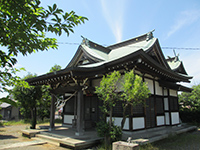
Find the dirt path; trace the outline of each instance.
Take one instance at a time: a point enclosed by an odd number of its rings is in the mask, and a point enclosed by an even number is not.
[[[28,129],[30,125],[26,124],[28,125],[18,125],[10,126],[0,127],[0,148],[1,146],[1,145],[17,143],[22,142],[33,141],[33,139],[30,139],[22,136],[21,130]],[[15,148],[10,148],[10,150],[67,150],[64,148],[49,144],[43,144],[45,145],[40,145],[30,146]]]

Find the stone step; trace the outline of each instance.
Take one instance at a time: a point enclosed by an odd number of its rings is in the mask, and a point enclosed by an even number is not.
[[[68,148],[77,149],[82,149],[87,148],[98,145],[102,140],[102,138],[97,138],[88,140],[84,140],[76,139],[68,138],[70,139],[63,139],[61,143],[60,142],[60,146]]]
[[[36,139],[41,139],[47,142],[47,143],[52,144],[58,146],[69,148],[76,149],[81,149],[86,148],[99,144],[102,139],[103,138],[87,139],[88,140],[81,139],[77,139],[68,137],[60,136],[52,134],[53,135],[47,134],[36,134],[35,140]]]
[[[41,139],[51,144],[58,146],[60,146],[61,139],[59,138],[54,137],[52,136],[41,134],[37,134],[35,138],[36,139]]]

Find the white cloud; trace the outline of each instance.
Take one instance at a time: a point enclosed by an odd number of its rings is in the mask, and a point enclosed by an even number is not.
[[[123,0],[114,1],[110,2],[112,1],[101,0],[101,4],[103,15],[105,18],[115,37],[116,41],[117,42],[118,42],[122,41],[123,27],[123,19],[125,7],[125,4]]]
[[[176,20],[173,26],[171,26],[171,28],[167,35],[167,39],[169,37],[182,28],[187,25],[193,24],[195,22],[200,18],[200,10],[189,10],[181,12],[179,16]]]

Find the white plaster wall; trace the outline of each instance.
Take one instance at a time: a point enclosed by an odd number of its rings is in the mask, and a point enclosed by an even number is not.
[[[168,98],[164,98],[164,110],[169,110],[169,107]]]
[[[154,94],[153,82],[154,81],[146,78],[145,79],[146,84],[147,82],[148,87],[152,94]]]
[[[71,124],[72,124],[72,119],[74,119],[74,115],[64,115],[64,123]]]
[[[135,130],[136,129],[140,129],[145,128],[145,121],[144,117],[140,117],[138,118],[133,118],[133,129]]]
[[[163,116],[157,116],[157,124],[158,126],[166,124],[165,123],[165,117]]]
[[[151,75],[147,74],[145,74],[145,77],[153,78]]]
[[[121,126],[122,117],[113,117],[114,123],[115,125],[120,126]],[[126,118],[125,125],[124,123],[124,128],[122,128],[128,130],[129,128],[129,118]],[[107,120],[109,120],[108,117]]]
[[[171,113],[172,125],[181,123],[179,121],[179,112],[173,112]]]
[[[175,90],[171,90],[170,88],[170,96],[176,96],[177,98],[177,91]]]
[[[164,96],[168,96],[168,90],[166,89],[164,89]]]
[[[166,125],[169,125],[170,123],[169,117],[169,113],[167,112],[165,112],[165,119]]]
[[[163,95],[162,88],[163,87],[160,87],[158,82],[156,81],[155,80],[155,85],[156,95]]]

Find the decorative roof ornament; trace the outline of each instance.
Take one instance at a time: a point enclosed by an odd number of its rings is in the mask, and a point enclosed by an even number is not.
[[[83,45],[83,44],[89,47],[90,47],[89,40],[81,35],[81,36],[83,39],[81,45]]]
[[[153,33],[155,30],[155,29],[147,33],[146,41],[149,41],[152,37],[153,39]]]
[[[175,57],[174,61],[177,62],[175,61],[179,61],[179,54],[176,55],[176,54],[175,50],[173,50]]]

